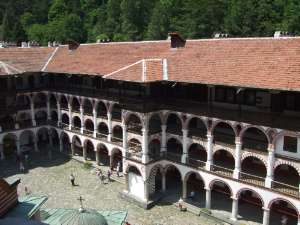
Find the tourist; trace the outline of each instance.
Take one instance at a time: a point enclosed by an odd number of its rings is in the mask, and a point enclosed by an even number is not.
[[[75,175],[74,177],[73,173],[70,174],[70,179],[72,186],[75,186]]]
[[[120,177],[121,165],[120,161],[118,161],[117,166],[117,171],[116,172],[118,177]]]
[[[191,200],[194,200],[195,196],[195,192],[193,191],[191,191],[190,196]]]
[[[111,170],[108,170],[107,173],[107,177],[109,183],[111,181],[111,177],[112,173]]]
[[[285,215],[284,214],[281,218],[281,224],[283,225],[287,225],[288,223],[288,217]]]
[[[25,167],[23,161],[21,159],[19,165],[20,163],[20,171],[23,172],[25,171]]]

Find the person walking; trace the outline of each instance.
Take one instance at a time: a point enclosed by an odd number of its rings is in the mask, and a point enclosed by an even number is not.
[[[121,166],[119,160],[117,164],[117,169],[116,173],[119,178],[120,176],[120,168]]]
[[[109,183],[111,181],[111,177],[112,173],[111,170],[108,170],[107,173],[107,177]]]
[[[73,173],[70,174],[70,179],[72,186],[75,186],[75,175],[74,177]]]

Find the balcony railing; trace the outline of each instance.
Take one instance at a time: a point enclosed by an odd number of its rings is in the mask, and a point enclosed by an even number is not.
[[[240,179],[245,182],[253,184],[259,186],[264,186],[265,184],[265,178],[258,176],[243,172],[240,172]]]
[[[211,171],[212,171],[223,176],[230,177],[232,177],[233,173],[233,170],[228,168],[216,165],[211,165]]]
[[[299,192],[299,188],[295,186],[290,185],[276,181],[272,181],[272,189],[276,191],[278,191],[284,193],[288,195],[290,195],[294,196],[298,198],[300,197]]]
[[[181,161],[182,157],[182,154],[175,153],[171,152],[166,152],[165,156],[167,160],[173,161],[176,162],[181,163],[182,159]]]
[[[189,157],[187,159],[187,164],[193,167],[198,168],[205,168],[206,162],[202,161],[201,160]]]

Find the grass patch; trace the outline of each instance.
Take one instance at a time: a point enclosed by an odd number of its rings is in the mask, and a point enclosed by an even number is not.
[[[92,163],[90,162],[86,162],[83,164],[83,168],[87,170],[90,170],[92,167]]]

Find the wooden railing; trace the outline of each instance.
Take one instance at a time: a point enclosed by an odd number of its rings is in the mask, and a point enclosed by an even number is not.
[[[247,173],[244,172],[240,172],[240,179],[244,181],[245,182],[260,186],[264,186],[265,184],[265,178],[254,175]]]
[[[279,182],[280,181],[272,181],[272,186],[271,188],[276,191],[277,191],[290,195],[294,196],[298,198],[300,197],[299,192],[299,187],[294,186]]]

